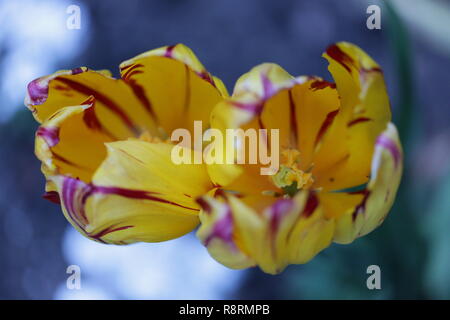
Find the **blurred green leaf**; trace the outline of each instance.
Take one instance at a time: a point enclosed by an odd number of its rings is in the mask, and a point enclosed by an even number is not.
[[[426,272],[425,285],[430,297],[441,299],[450,299],[450,251],[449,247],[450,241],[450,234],[449,230],[450,224],[450,174],[444,178],[440,186],[436,189],[437,191],[431,200],[429,210],[423,212],[422,218],[424,222],[423,226],[424,232],[428,235],[429,241],[429,254]]]

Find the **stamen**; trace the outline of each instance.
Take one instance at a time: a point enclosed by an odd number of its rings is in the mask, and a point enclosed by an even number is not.
[[[281,152],[282,158],[283,156],[282,163],[278,171],[275,175],[271,176],[272,182],[279,188],[283,190],[283,193],[292,196],[301,189],[309,189],[312,185],[314,181],[311,172],[305,172],[299,168],[300,158],[300,152],[295,149],[286,149]]]

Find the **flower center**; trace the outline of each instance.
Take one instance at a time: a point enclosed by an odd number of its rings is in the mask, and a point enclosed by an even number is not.
[[[314,181],[311,173],[302,171],[298,165],[300,161],[300,152],[296,149],[284,149],[281,153],[281,162],[280,167],[278,171],[275,175],[271,176],[272,182],[279,188],[283,190],[284,194],[291,196],[295,195],[296,192],[301,189],[307,189],[311,187]]]

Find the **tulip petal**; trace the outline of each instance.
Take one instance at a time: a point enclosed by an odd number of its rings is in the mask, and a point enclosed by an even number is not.
[[[64,107],[79,105],[92,96],[96,99],[95,113],[101,124],[118,139],[125,139],[132,136],[136,136],[145,131],[156,135],[158,131],[153,120],[141,102],[127,83],[120,79],[114,79],[105,72],[94,71],[84,67],[75,69],[59,71],[51,75],[34,80],[29,84],[25,103],[32,112],[38,122],[43,123],[59,110]]]
[[[280,148],[292,148],[299,149],[301,154],[300,168],[306,171],[311,167],[317,140],[323,130],[324,124],[329,125],[332,120],[330,116],[336,113],[339,107],[339,99],[334,84],[325,81],[318,77],[302,77],[294,78],[278,65],[274,64],[263,64],[254,68],[239,79],[235,87],[232,97],[221,102],[213,109],[211,120],[211,126],[224,132],[229,128],[241,128],[268,129],[266,130],[278,129],[280,136]],[[218,184],[226,185],[242,174],[242,170],[238,171],[235,167],[228,165],[209,166],[210,175]]]
[[[326,219],[314,193],[303,191],[291,199],[272,199],[272,204],[261,210],[256,211],[253,206],[249,206],[245,198],[239,198],[233,195],[222,192],[215,192],[220,196],[212,197],[204,196],[201,200],[203,209],[200,215],[201,223],[197,235],[207,248],[210,254],[221,263],[231,268],[245,268],[256,264],[266,273],[275,274],[281,272],[289,263],[306,263],[331,243],[334,227],[334,219]]]
[[[197,236],[207,248],[212,257],[222,264],[233,269],[244,269],[255,265],[255,262],[249,257],[239,248],[235,238],[235,225],[231,211],[230,205],[224,201],[205,196],[197,200],[201,207],[200,216],[201,226],[197,232]]]
[[[362,236],[370,232],[381,224],[384,220],[393,204],[401,179],[403,168],[403,153],[396,127],[390,122],[387,128],[382,134],[377,137],[374,154],[372,161],[371,175],[371,179],[367,187],[368,193],[364,205],[366,206],[360,210],[364,213],[365,220],[364,224],[358,236]]]
[[[313,165],[315,148],[324,128],[339,108],[339,99],[333,84],[323,80],[318,77],[299,77],[296,84],[288,90],[283,90],[266,102],[264,109],[260,117],[260,122],[262,126],[268,129],[280,129],[280,148],[294,148],[300,150],[300,160],[299,167],[303,170],[307,170]]]
[[[42,162],[42,170],[48,179],[52,175],[56,175],[61,174],[77,178],[89,183],[94,172],[106,156],[105,142],[113,141],[115,139],[101,125],[96,117],[95,112],[97,106],[94,98],[91,97],[79,106],[65,107],[59,110],[39,127],[36,133],[35,150],[36,155]]]
[[[210,75],[190,49],[182,44],[167,46],[149,51],[124,62],[120,66],[122,78],[134,91],[141,101],[147,108],[157,123],[167,134],[178,128],[184,128],[191,130],[195,120],[203,121],[204,124],[209,124],[209,118],[211,110],[223,97],[228,95],[225,87],[219,79]]]
[[[353,44],[342,42],[328,48],[324,56],[329,62],[329,69],[334,78],[341,101],[340,109],[333,122],[325,133],[313,161],[315,165],[313,172],[314,176],[318,177],[316,183],[326,190],[339,190],[367,183],[370,171],[370,160],[374,152],[373,146],[377,137],[384,129],[391,118],[390,106],[382,72],[379,66],[362,50]]]
[[[107,243],[122,244],[137,242],[159,242],[179,237],[193,230],[198,223],[198,215],[199,207],[194,199],[212,188],[203,165],[174,165],[170,158],[173,145],[162,143],[151,143],[144,141],[130,141],[107,143],[108,156],[96,172],[91,183],[86,183],[80,180],[61,175],[49,177],[60,196],[65,217],[83,234],[94,240]],[[196,180],[195,184],[189,183]]]
[[[336,232],[334,237],[334,241],[340,243],[350,243],[356,238],[364,235],[370,232],[380,225],[384,220],[393,204],[397,190],[399,186],[403,168],[402,159],[403,155],[397,131],[393,124],[389,123],[386,130],[381,133],[377,138],[375,145],[375,149],[372,160],[371,177],[366,189],[356,192],[348,193],[344,192],[340,193],[321,193],[320,198],[328,214],[336,219]]]
[[[208,73],[190,50],[182,44],[154,50],[123,63],[121,67],[123,79],[113,79],[108,71],[94,71],[84,67],[59,71],[51,75],[34,80],[29,84],[25,103],[41,125],[37,132],[36,145],[36,154],[42,162],[42,170],[47,178],[45,199],[61,203],[66,217],[83,234],[98,241],[121,244],[139,241],[160,241],[177,237],[192,230],[197,224],[199,207],[193,199],[209,191],[213,186],[203,165],[176,165],[171,158],[172,144],[156,143],[167,140],[170,130],[186,127],[192,134],[194,120],[204,120],[205,130],[209,125],[210,109],[228,93],[222,82]],[[174,119],[181,119],[185,122],[172,126]]]

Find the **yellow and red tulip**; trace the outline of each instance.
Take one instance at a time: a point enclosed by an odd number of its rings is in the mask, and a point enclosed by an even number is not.
[[[402,173],[402,151],[395,126],[390,122],[391,116],[389,102],[381,70],[377,64],[359,48],[348,43],[340,43],[329,47],[324,56],[329,62],[329,69],[336,83],[332,83],[316,77],[293,77],[276,64],[264,64],[257,66],[238,80],[232,96],[218,103],[212,113],[212,127],[222,130],[229,128],[279,129],[280,169],[272,176],[260,175],[260,165],[239,164],[231,165],[213,165],[208,168],[213,182],[221,188],[201,198],[203,209],[200,215],[202,224],[197,234],[215,259],[232,268],[242,268],[257,265],[266,273],[279,273],[289,264],[306,263],[332,242],[349,243],[358,237],[368,233],[381,224],[393,203]],[[364,188],[357,191],[350,189],[365,184]]]
[[[151,242],[172,239],[191,231],[200,223],[197,236],[216,260],[231,268],[244,268],[257,265],[267,273],[279,273],[289,264],[306,263],[332,242],[349,243],[379,226],[392,206],[402,173],[402,150],[395,127],[391,122],[390,106],[381,69],[370,57],[359,48],[349,43],[339,43],[330,47],[324,54],[335,82],[329,82],[317,77],[293,77],[276,64],[261,64],[238,80],[230,98],[221,81],[209,74],[190,50],[182,45],[165,47],[147,52],[121,64],[121,79],[114,79],[107,71],[94,71],[84,68],[58,72],[31,82],[25,102],[41,125],[36,133],[36,154],[42,162],[42,170],[47,180],[45,197],[60,203],[66,217],[79,232],[92,239],[106,243],[123,244],[141,241]],[[174,164],[170,156],[174,144],[167,140],[174,129],[185,128],[192,132],[195,119],[222,132],[228,129],[279,129],[281,166],[273,175],[260,175],[261,164]],[[270,142],[266,142],[267,150],[271,150]]]
[[[47,180],[46,197],[61,204],[65,216],[76,229],[89,238],[103,242],[121,244],[142,241],[154,242],[176,238],[194,229],[199,222],[198,217],[199,208],[194,199],[207,192],[213,187],[204,166],[175,165],[170,158],[173,145],[168,139],[172,130],[179,128],[191,129],[193,121],[198,120],[208,123],[212,108],[227,95],[225,87],[219,80],[208,73],[189,48],[181,44],[152,50],[120,64],[121,79],[114,79],[107,71],[94,71],[84,67],[55,73],[35,80],[29,84],[25,103],[32,112],[37,121],[41,123],[36,135],[36,154],[42,162],[42,170]]]

